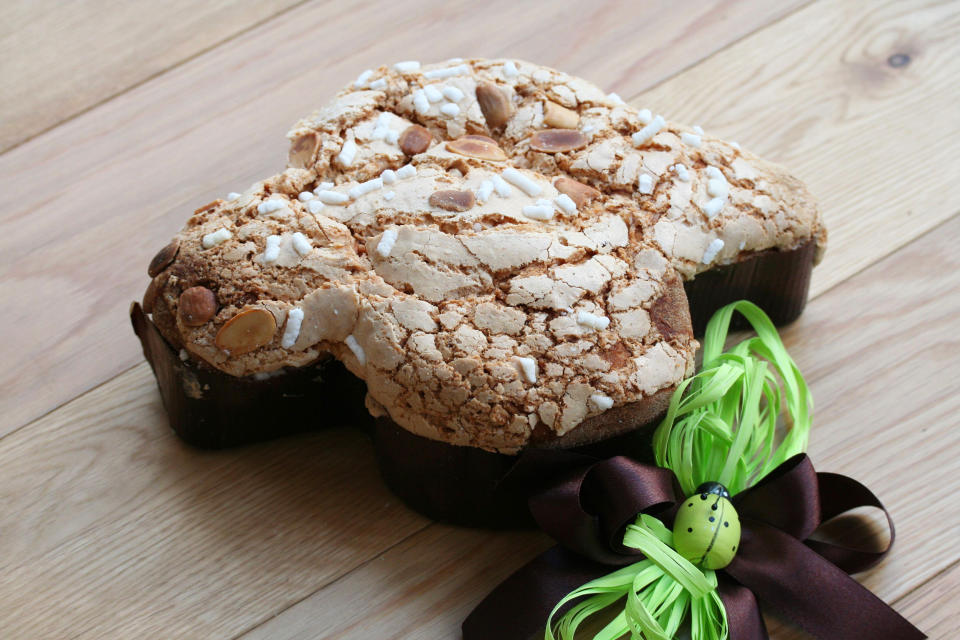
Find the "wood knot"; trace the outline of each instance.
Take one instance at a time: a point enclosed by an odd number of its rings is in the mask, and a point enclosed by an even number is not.
[[[894,68],[899,68],[907,66],[911,62],[911,58],[909,54],[901,53],[897,53],[890,56],[887,60],[888,65]]]

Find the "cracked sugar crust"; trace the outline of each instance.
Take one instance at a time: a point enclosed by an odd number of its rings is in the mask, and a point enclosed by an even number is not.
[[[198,211],[181,234],[179,256],[163,275],[167,279],[153,316],[193,355],[230,374],[245,375],[307,364],[329,352],[368,383],[371,410],[386,413],[411,432],[443,441],[501,451],[516,451],[534,439],[545,441],[568,434],[585,421],[615,407],[638,403],[674,386],[692,372],[695,347],[681,282],[660,250],[633,234],[625,221],[635,213],[635,203],[619,195],[603,196],[568,213],[552,206],[562,195],[547,177],[523,169],[511,176],[509,163],[469,158],[451,152],[439,141],[390,184],[356,198],[348,196],[361,184],[354,180],[324,186],[300,169],[291,169],[229,202],[217,202]],[[227,323],[250,308],[267,310],[277,327],[270,342],[246,353],[232,353],[217,343]],[[215,290],[220,308],[212,321],[196,327],[186,325],[176,311],[181,291],[195,285]],[[477,193],[489,181],[501,188],[463,212],[431,207],[430,194],[446,191]],[[549,219],[529,218],[525,209],[550,205]],[[298,253],[292,238],[299,232],[311,243],[307,253]],[[204,240],[226,228],[231,236],[205,249]],[[308,205],[321,198],[342,204],[326,204],[314,215]],[[287,332],[294,312],[298,322],[296,333]],[[518,184],[540,193],[528,196]],[[299,198],[316,190],[324,196]],[[278,247],[268,261],[269,244]]]
[[[584,81],[519,61],[514,75],[505,62],[472,60],[400,72],[380,68],[292,129],[289,169],[240,193],[198,209],[178,236],[180,254],[154,281],[153,319],[171,344],[232,375],[260,375],[288,366],[302,366],[332,354],[369,384],[368,407],[415,433],[438,440],[506,452],[569,435],[581,424],[595,424],[603,414],[658,398],[692,372],[695,347],[680,279],[768,248],[793,248],[810,239],[825,240],[816,207],[801,185],[780,170],[725,143],[703,136],[699,147],[687,148],[680,137],[690,130],[666,124],[639,147],[630,139],[647,118]],[[201,326],[187,326],[177,312],[181,292],[202,285],[217,294],[217,314]],[[546,125],[576,126],[584,144],[561,152],[546,152],[530,137]],[[510,114],[491,128],[476,95],[480,85],[502,92]],[[449,149],[446,143],[473,133],[491,137],[503,153],[476,156]],[[555,187],[554,177],[572,177],[601,192],[589,202],[575,202]],[[701,211],[702,197],[724,195],[723,206],[708,219]],[[404,135],[413,124],[424,127],[433,137],[422,151],[413,144],[424,139]]]
[[[700,130],[670,122],[644,109],[638,110],[585,81],[545,67],[519,61],[474,59],[431,65],[402,73],[384,66],[372,72],[359,88],[351,84],[330,106],[298,122],[288,135],[293,142],[290,166],[300,166],[306,155],[294,152],[301,140],[336,134],[333,150],[352,134],[362,136],[375,129],[371,116],[379,106],[426,127],[438,138],[454,138],[467,134],[484,134],[497,140],[516,166],[531,169],[548,176],[569,176],[607,193],[619,193],[633,199],[639,207],[633,224],[643,228],[645,238],[658,244],[686,280],[715,267],[736,263],[768,249],[793,250],[813,240],[816,244],[816,263],[822,259],[828,235],[817,203],[803,184],[782,168]],[[580,132],[588,142],[581,148],[563,153],[544,153],[530,148],[531,133],[557,126],[556,106],[570,112],[572,119],[561,124]],[[504,125],[489,127],[476,95],[478,86],[495,85],[510,104],[510,114]],[[359,178],[375,176],[379,163],[356,163],[351,169]],[[451,89],[462,94],[455,116],[442,112],[450,100],[443,94]],[[341,122],[345,113],[362,124],[352,129],[331,127],[330,122]],[[418,109],[416,95],[430,88],[434,102],[427,98],[426,109]],[[325,166],[324,158],[317,158],[316,168]],[[646,130],[650,136],[637,136]]]

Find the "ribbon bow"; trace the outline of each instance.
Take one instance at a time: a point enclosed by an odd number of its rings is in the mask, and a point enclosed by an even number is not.
[[[816,637],[833,640],[918,640],[927,636],[847,574],[873,567],[887,552],[895,541],[892,519],[876,496],[859,482],[842,475],[816,472],[806,454],[798,454],[784,462],[757,484],[731,498],[741,519],[741,542],[732,563],[718,573],[720,595],[726,610],[731,640],[760,640],[768,638],[757,599]],[[672,471],[619,456],[599,461],[584,455],[557,451],[531,451],[523,456],[511,474],[512,480],[528,487],[534,478],[552,477],[555,481],[529,498],[530,510],[541,528],[559,542],[506,579],[478,605],[462,624],[464,640],[525,640],[542,629],[552,608],[570,591],[611,571],[611,566],[628,565],[641,559],[638,551],[622,545],[624,528],[642,512],[656,517],[669,526],[684,497]],[[809,539],[821,523],[862,505],[884,510],[891,533],[886,548],[876,552]]]

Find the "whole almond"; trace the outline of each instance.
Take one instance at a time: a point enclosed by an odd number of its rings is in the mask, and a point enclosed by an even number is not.
[[[443,190],[432,193],[429,199],[429,205],[450,211],[462,212],[471,209],[475,203],[475,197],[473,193],[469,191],[449,190]]]
[[[577,130],[563,129],[546,129],[533,134],[530,139],[530,148],[536,151],[548,153],[558,153],[570,151],[581,148],[587,144],[588,140],[584,134]]]
[[[560,129],[575,129],[579,126],[580,117],[577,112],[550,101],[546,101],[544,108],[544,124],[548,127]]]
[[[148,275],[152,278],[158,275],[170,265],[178,254],[180,243],[179,239],[175,238],[172,241],[158,252],[151,261],[148,267]]]
[[[400,148],[406,155],[411,156],[421,153],[427,150],[432,140],[432,136],[428,129],[419,125],[411,125],[400,134],[398,141]]]
[[[476,87],[476,98],[487,125],[491,129],[498,129],[504,126],[512,115],[513,107],[508,97],[495,84],[488,82],[483,82]]]
[[[240,312],[224,324],[219,331],[215,339],[216,345],[221,349],[228,351],[233,355],[245,354],[271,342],[276,334],[276,321],[272,313],[262,308],[249,308]]]
[[[460,155],[493,161],[505,161],[507,157],[503,150],[497,145],[496,141],[488,137],[479,135],[466,135],[454,140],[446,143],[447,150]]]
[[[288,156],[288,162],[291,167],[302,168],[308,168],[313,165],[315,154],[319,145],[319,137],[313,132],[309,132],[296,138],[291,145]]]
[[[561,177],[554,182],[554,187],[571,198],[578,208],[602,194],[596,189],[571,178]]]
[[[178,309],[179,317],[182,323],[188,326],[201,326],[213,318],[217,310],[217,303],[215,294],[210,290],[202,286],[194,286],[186,290],[180,295]]]

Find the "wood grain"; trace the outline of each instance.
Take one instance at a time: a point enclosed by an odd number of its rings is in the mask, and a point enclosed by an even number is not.
[[[167,429],[149,368],[145,363],[0,442],[0,550],[0,627],[3,638],[198,638],[229,637],[279,611],[426,526],[426,520],[403,507],[381,483],[367,438],[348,428],[224,453],[200,452],[186,447]]]
[[[553,2],[546,4],[496,0],[477,10],[477,3],[404,0],[393,2],[309,3],[296,8],[0,156],[0,299],[16,301],[0,321],[0,360],[6,365],[0,377],[0,436],[137,363],[141,356],[125,315],[130,301],[143,295],[147,262],[198,206],[277,171],[285,163],[287,126],[322,103],[363,68],[403,58],[439,59],[470,53],[485,56],[512,55],[559,67],[629,95],[671,75],[803,4],[803,0],[698,3],[688,7],[669,2]]]
[[[343,640],[351,638],[459,638],[459,624],[469,613],[477,598],[488,592],[530,558],[552,546],[547,536],[534,532],[506,534],[460,529],[442,525],[433,525],[421,533],[407,540],[321,591],[243,636],[244,640],[304,640],[321,637],[327,640]]]
[[[930,522],[960,523],[960,503],[953,498],[960,489],[955,462],[960,454],[960,434],[954,417],[960,410],[960,341],[956,334],[955,318],[960,317],[960,298],[940,295],[960,288],[960,260],[953,248],[960,233],[959,216],[944,226],[943,232],[929,234],[811,302],[804,316],[782,336],[808,381],[817,404],[809,454],[819,470],[839,472],[857,478],[877,494],[891,512],[897,525],[897,546],[880,566],[856,578],[888,602],[894,602],[959,559],[954,526],[930,526]],[[311,630],[332,628],[330,637],[348,637],[348,632],[376,638],[406,638],[398,629],[421,619],[425,627],[419,638],[455,638],[464,615],[483,597],[493,575],[508,574],[544,547],[516,534],[500,534],[477,550],[477,533],[449,530],[435,524],[389,552],[378,562],[361,568],[243,636],[245,640],[287,640],[312,637]],[[472,572],[477,561],[488,568],[474,589],[455,590],[449,586],[462,563]],[[773,639],[808,637],[773,621]],[[919,609],[916,622],[922,624],[937,612]],[[343,607],[355,602],[360,614],[344,616]],[[363,605],[368,594],[375,594],[377,606]],[[405,577],[398,585],[388,579],[392,575]],[[446,593],[442,609],[435,602]]]
[[[953,1],[856,1],[818,2],[753,35],[633,100],[683,122],[700,121],[707,131],[735,141],[765,157],[784,164],[806,181],[822,205],[831,239],[825,260],[813,275],[812,292],[822,292],[960,211],[952,190],[943,188],[943,176],[960,174],[953,145],[944,143],[960,135],[955,79],[960,71],[960,3]]]
[[[955,564],[950,568],[937,576],[904,598],[898,604],[901,611],[910,618],[924,621],[921,628],[931,638],[951,638],[957,634],[957,621],[960,614],[960,564]]]
[[[122,0],[97,0],[81,2],[39,1],[5,3],[0,35],[0,80],[4,89],[0,94],[0,152],[9,148],[217,44],[295,4],[298,0],[268,0],[260,2],[245,2],[241,0],[218,0],[200,3],[184,0],[157,2],[129,2]]]

